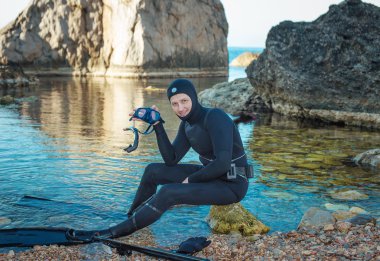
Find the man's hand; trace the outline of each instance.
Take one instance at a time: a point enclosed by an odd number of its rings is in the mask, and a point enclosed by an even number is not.
[[[187,178],[181,183],[185,184],[189,183],[188,180],[188,178]]]

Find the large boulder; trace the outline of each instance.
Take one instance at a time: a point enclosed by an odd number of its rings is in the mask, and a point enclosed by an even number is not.
[[[169,0],[157,1],[133,0],[128,1],[108,0],[96,0],[92,1],[76,0],[40,0],[33,1],[15,20],[0,31],[0,62],[4,64],[11,62],[19,63],[25,68],[43,73],[85,75],[83,74],[134,77],[177,76],[217,76],[226,76],[228,72],[228,62],[227,39],[228,27],[223,6],[219,0],[190,1],[173,1]]]
[[[246,70],[247,75],[258,94],[269,104],[274,111],[287,115],[299,117],[371,127],[380,128],[380,8],[372,4],[364,3],[359,0],[346,0],[339,4],[330,6],[329,11],[312,22],[297,22],[285,21],[272,28],[268,35],[265,49],[258,59],[252,62]]]
[[[228,113],[235,115],[239,115],[244,114],[247,110],[248,105],[249,107],[249,112],[255,111],[256,112],[265,112],[269,111],[267,106],[258,95],[255,95],[255,91],[247,78],[239,78],[241,79],[236,79],[230,82],[225,82],[219,83],[215,85],[211,88],[203,90],[198,94],[199,100],[201,104],[207,107],[216,107],[221,108]]]

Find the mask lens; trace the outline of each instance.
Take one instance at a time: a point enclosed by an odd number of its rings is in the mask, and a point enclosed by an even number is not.
[[[145,109],[141,109],[137,112],[137,116],[140,118],[143,118],[146,112],[146,110]]]
[[[151,111],[151,117],[154,121],[158,120],[158,113],[155,111]]]

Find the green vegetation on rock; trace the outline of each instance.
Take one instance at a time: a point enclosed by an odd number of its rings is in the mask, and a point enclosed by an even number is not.
[[[214,232],[223,234],[227,234],[235,232],[238,232],[244,236],[250,236],[256,234],[263,234],[269,232],[270,228],[257,219],[256,217],[243,207],[240,203],[233,204],[224,206],[212,206],[208,215],[207,220],[210,226]]]

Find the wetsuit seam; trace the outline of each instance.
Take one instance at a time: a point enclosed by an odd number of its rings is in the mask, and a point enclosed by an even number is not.
[[[150,207],[151,209],[160,214],[164,213],[163,212],[154,206],[148,203],[146,203],[146,206]]]
[[[136,229],[138,229],[135,217],[135,213],[132,217],[132,222]]]

